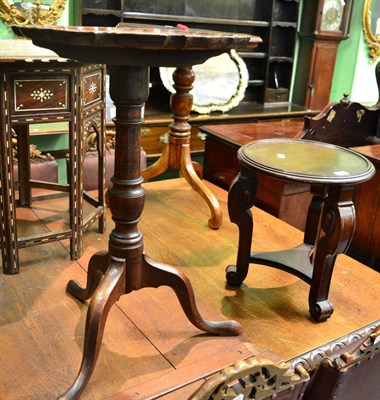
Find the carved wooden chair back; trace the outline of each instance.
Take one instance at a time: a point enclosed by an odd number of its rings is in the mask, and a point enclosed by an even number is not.
[[[339,103],[329,103],[316,117],[305,117],[305,121],[303,130],[295,138],[319,141],[333,144],[345,147],[354,147],[380,143],[380,61],[376,67],[376,77],[379,90],[379,100],[373,107],[367,107],[359,103],[349,101],[348,95],[344,95],[344,97]]]
[[[328,356],[321,361],[315,371],[311,375],[310,381],[307,386],[304,395],[303,400],[356,400],[360,399],[371,400],[378,400],[380,396],[380,325],[378,325],[372,333],[362,339],[357,341],[337,352]]]
[[[319,141],[345,147],[351,147],[362,146],[371,144],[380,143],[380,125],[379,121],[380,111],[380,105],[372,108],[368,108],[356,102],[350,102],[346,96],[338,103],[329,103],[316,117],[305,117],[305,121],[303,130],[295,138]]]
[[[238,400],[259,399],[296,400],[301,399],[307,383],[309,379],[309,375],[304,368],[298,366],[293,370],[288,363],[278,363],[266,358],[251,357],[250,359],[240,361],[235,364],[224,369],[205,381],[205,382],[188,400]]]
[[[269,352],[240,361],[220,371],[209,378],[187,400],[267,400],[271,399],[282,400],[378,400],[380,391],[379,373],[380,369],[380,322],[376,322],[286,362],[276,362],[277,357],[270,359]]]

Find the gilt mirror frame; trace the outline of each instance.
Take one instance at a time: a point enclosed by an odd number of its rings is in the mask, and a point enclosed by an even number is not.
[[[0,0],[0,17],[4,22],[6,26],[17,25],[26,25],[30,24],[39,25],[55,25],[65,8],[67,0],[54,0],[46,2],[42,0],[35,0],[34,2],[23,0],[17,2],[12,0]],[[24,12],[21,8],[21,3],[29,3],[32,7],[28,8],[30,12]]]
[[[363,13],[363,27],[365,39],[367,43],[369,50],[370,55],[374,62],[380,55],[380,12],[379,15],[373,15],[372,1],[370,0],[365,0],[364,4]],[[379,12],[380,10],[380,6],[378,10]]]
[[[231,50],[218,56],[211,58],[201,65],[194,65],[193,70],[195,75],[195,79],[192,91],[193,99],[192,110],[200,114],[208,114],[215,111],[226,112],[235,107],[243,100],[249,79],[248,69],[245,63],[235,50]],[[159,71],[162,82],[167,90],[171,93],[175,93],[173,75],[175,68],[167,67],[161,67]]]

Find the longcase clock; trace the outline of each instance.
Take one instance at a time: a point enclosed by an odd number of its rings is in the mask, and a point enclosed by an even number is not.
[[[334,69],[338,47],[340,42],[348,38],[353,1],[349,0],[305,0],[302,16],[300,32],[300,46],[294,91],[294,102],[305,105],[307,108],[318,110],[324,107],[329,101]]]

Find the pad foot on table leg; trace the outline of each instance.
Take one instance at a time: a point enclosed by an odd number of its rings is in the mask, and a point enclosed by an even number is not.
[[[66,290],[69,294],[78,299],[82,301],[90,298],[95,291],[104,275],[106,272],[109,265],[109,256],[108,252],[98,252],[92,256],[89,262],[88,268],[87,279],[87,283],[85,288],[82,288],[76,280],[70,280],[67,285]]]
[[[172,288],[176,294],[184,312],[189,320],[194,326],[203,331],[212,334],[224,336],[236,336],[242,334],[242,326],[236,321],[223,321],[217,322],[204,320],[197,309],[193,289],[189,280],[184,274],[172,267],[157,262],[144,255],[143,270],[143,287],[151,287],[168,286]]]
[[[328,300],[323,300],[325,301],[320,301],[311,306],[309,312],[313,319],[318,322],[322,322],[328,319],[332,314],[334,310],[332,303]]]
[[[237,268],[236,265],[231,264],[226,267],[226,278],[228,285],[235,287],[240,287],[243,281],[237,272]]]

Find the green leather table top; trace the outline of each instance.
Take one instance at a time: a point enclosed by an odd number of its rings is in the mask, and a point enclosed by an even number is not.
[[[349,184],[362,182],[371,178],[374,173],[374,168],[371,162],[365,157],[360,154],[349,149],[325,143],[312,141],[291,139],[268,139],[252,142],[244,146],[239,150],[238,155],[240,162],[246,167],[258,170],[285,180],[300,181],[310,183],[316,183]]]

